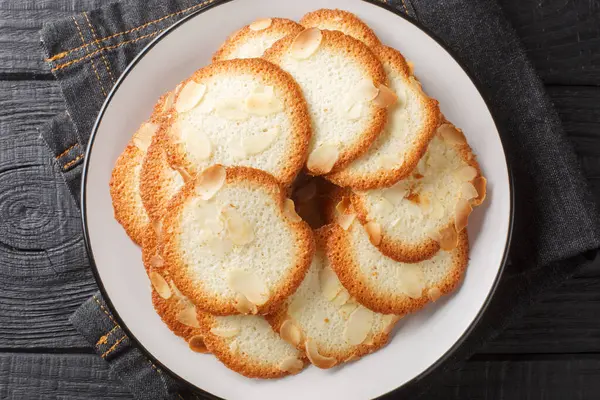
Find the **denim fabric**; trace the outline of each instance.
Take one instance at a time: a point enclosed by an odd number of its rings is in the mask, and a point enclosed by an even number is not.
[[[495,0],[387,0],[386,2],[433,32],[450,48],[474,77],[496,120],[513,170],[516,196],[516,222],[509,264],[498,291],[482,321],[471,336],[438,372],[403,389],[405,395],[422,394],[431,383],[443,378],[444,368],[455,368],[487,340],[502,330],[537,293],[571,275],[578,267],[594,258],[600,242],[595,206],[579,168],[575,155],[565,136],[557,115],[510,25]],[[180,0],[128,0],[44,26],[41,35],[46,59],[60,84],[67,106],[67,113],[59,115],[42,128],[42,135],[50,147],[75,199],[79,202],[80,178],[85,149],[93,124],[102,104],[119,76],[138,53],[156,36],[178,20],[216,1]],[[83,305],[70,319],[138,399],[186,398],[192,395],[147,358],[124,333],[111,315],[101,296],[97,294]]]

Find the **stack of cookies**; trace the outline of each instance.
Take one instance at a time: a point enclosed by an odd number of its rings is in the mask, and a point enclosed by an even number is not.
[[[262,18],[232,34],[213,57],[213,63],[199,70],[159,99],[148,121],[139,128],[115,165],[110,186],[115,215],[133,241],[142,246],[142,257],[152,288],[154,308],[171,331],[185,340],[193,351],[213,354],[228,367],[248,377],[275,378],[297,373],[311,363],[320,368],[329,368],[354,360],[385,346],[397,321],[456,289],[466,271],[469,249],[466,227],[471,211],[485,199],[486,182],[463,133],[440,113],[438,102],[426,95],[411,66],[398,51],[382,44],[373,31],[353,14],[340,10],[319,10],[305,15],[299,23],[281,18]]]

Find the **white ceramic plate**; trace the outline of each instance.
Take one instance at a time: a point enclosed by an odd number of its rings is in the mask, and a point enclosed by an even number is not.
[[[512,208],[510,179],[502,145],[494,122],[482,97],[467,74],[443,47],[417,26],[382,6],[359,0],[234,0],[192,15],[152,43],[125,73],[108,99],[98,120],[86,157],[82,199],[84,224],[88,248],[99,284],[119,319],[143,349],[171,372],[211,394],[228,399],[363,399],[376,397],[389,392],[424,374],[450,353],[465,337],[478,319],[493,292],[501,271],[510,236]],[[470,220],[471,260],[463,285],[457,293],[404,320],[387,347],[357,362],[326,371],[312,367],[295,376],[277,380],[263,381],[247,379],[229,370],[213,357],[192,353],[184,342],[169,331],[154,311],[151,303],[150,286],[141,262],[140,250],[130,241],[121,227],[114,219],[109,190],[109,181],[113,165],[134,131],[149,115],[156,99],[194,71],[208,63],[213,53],[230,33],[260,17],[285,17],[297,20],[306,12],[324,7],[345,9],[356,14],[370,25],[384,43],[398,49],[412,62],[426,92],[439,100],[443,112],[454,124],[463,129],[480,162],[488,182],[488,198],[483,207],[477,208]]]

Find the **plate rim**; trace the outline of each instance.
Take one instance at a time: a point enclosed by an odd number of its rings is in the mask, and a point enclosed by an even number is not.
[[[167,367],[148,350],[129,329],[119,314],[107,293],[95,262],[90,239],[87,220],[87,209],[86,194],[88,171],[90,167],[90,157],[98,131],[105,113],[113,98],[123,82],[134,69],[139,62],[164,38],[193,18],[211,9],[236,0],[217,0],[191,13],[167,28],[142,49],[139,53],[127,66],[107,96],[94,123],[86,148],[81,179],[80,209],[85,247],[92,273],[105,302],[113,316],[136,347],[147,357],[164,371],[176,379],[185,383],[210,399],[221,399],[221,398],[199,387],[180,376]],[[485,95],[487,91],[485,87],[459,58],[456,53],[445,44],[436,34],[412,17],[403,13],[391,5],[378,0],[359,0],[384,9],[405,20],[413,25],[440,45],[460,67],[467,76],[481,97],[490,115],[499,137],[507,169],[509,209],[509,217],[506,241],[501,261],[494,281],[482,305],[474,318],[455,343],[446,350],[439,358],[423,371],[416,376],[390,391],[382,394],[378,397],[389,396],[423,379],[435,370],[456,352],[479,324],[497,290],[506,266],[512,242],[515,213],[514,205],[515,197],[513,170],[510,162],[506,155],[507,143],[500,133],[497,121],[489,105],[489,101]]]

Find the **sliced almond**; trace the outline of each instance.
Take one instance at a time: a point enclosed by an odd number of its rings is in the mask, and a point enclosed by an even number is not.
[[[172,167],[174,171],[175,171],[181,176],[182,180],[186,183],[192,180],[192,176],[183,166],[179,166],[173,165]]]
[[[442,204],[438,199],[432,198],[430,201],[431,207],[431,211],[430,215],[432,219],[436,220],[440,220],[444,218],[445,214],[445,210]]]
[[[270,18],[263,18],[255,21],[249,25],[249,29],[253,31],[260,31],[266,29],[270,27],[272,23],[272,19]]]
[[[368,235],[371,242],[374,246],[378,246],[381,242],[382,237],[380,224],[374,221],[370,221],[372,222],[368,222],[365,226],[365,229]]]
[[[230,143],[229,142],[228,148],[229,154],[237,161],[246,159],[248,156],[245,149],[244,150],[243,141],[234,141]]]
[[[202,160],[208,160],[212,156],[213,148],[212,142],[210,140],[204,133],[200,132],[194,130],[189,127],[185,127],[180,132],[182,139],[182,143],[184,144],[186,151],[192,154],[195,159]]]
[[[391,204],[396,205],[400,204],[403,199],[408,195],[409,191],[408,183],[403,181],[402,181],[383,191],[383,197],[391,203]]]
[[[219,337],[225,338],[229,338],[237,336],[240,333],[241,329],[239,325],[238,326],[218,327],[212,327],[210,330],[211,333]]]
[[[426,193],[421,193],[419,197],[419,205],[423,213],[423,215],[429,215],[432,211],[432,206],[429,195],[425,194]]]
[[[285,217],[290,221],[294,223],[302,222],[302,218],[297,214],[293,200],[289,199],[285,199],[283,205],[283,212]]]
[[[235,298],[235,307],[241,314],[248,315],[250,314],[255,315],[258,313],[258,309],[256,305],[251,302],[242,294],[238,293]]]
[[[229,345],[229,349],[230,353],[235,354],[237,354],[239,350],[239,344],[237,340],[233,340]]]
[[[379,91],[375,98],[373,99],[373,103],[377,106],[382,108],[386,108],[392,106],[398,102],[398,97],[393,90],[384,85],[379,85]]]
[[[308,358],[312,364],[319,368],[324,369],[332,368],[337,362],[335,358],[331,357],[325,357],[319,354],[317,344],[311,339],[307,339],[305,342],[305,351]]]
[[[450,226],[441,230],[439,234],[440,234],[439,244],[441,249],[446,251],[450,251],[456,248],[458,243],[458,236],[454,226]]]
[[[423,295],[423,291],[425,288],[425,276],[423,271],[418,264],[405,264],[402,269],[401,274],[401,281],[398,289],[409,297],[415,299],[421,298]]]
[[[189,348],[193,351],[199,353],[207,354],[209,351],[206,346],[203,337],[200,335],[195,335],[189,339],[188,344]]]
[[[287,310],[288,315],[292,316],[292,317],[296,315],[303,310],[306,303],[305,302],[302,297],[295,297],[291,302],[288,307]]]
[[[439,232],[435,231],[430,231],[425,235],[431,239],[439,243],[440,243],[441,239],[441,236]]]
[[[374,315],[372,311],[364,307],[360,306],[350,315],[345,328],[344,335],[349,344],[354,345],[358,345],[364,342],[371,330],[373,325]]]
[[[159,129],[159,125],[151,123],[144,123],[138,130],[135,134],[133,138],[133,144],[139,149],[144,152],[146,152],[154,136]]]
[[[214,256],[218,259],[222,259],[233,250],[233,242],[228,238],[224,238],[219,236],[215,236],[213,232],[212,234],[207,234],[208,238],[207,243],[208,248]]]
[[[442,137],[447,144],[454,145],[459,145],[466,144],[466,139],[463,133],[451,124],[444,124],[437,128],[437,133]]]
[[[366,102],[373,101],[379,94],[380,90],[374,85],[372,80],[368,79],[364,79],[357,83],[356,89],[351,92],[352,99],[354,100],[354,103],[361,102]]]
[[[169,110],[170,110],[174,103],[174,100],[176,95],[175,91],[173,91],[168,93],[163,104],[162,111],[163,113]]]
[[[477,190],[474,185],[470,182],[464,182],[461,186],[461,197],[466,200],[470,200],[478,197],[479,195]]]
[[[203,98],[205,94],[207,89],[205,85],[196,83],[194,80],[189,80],[182,88],[178,96],[176,101],[175,108],[177,112],[181,113],[189,111],[198,105]]]
[[[221,214],[224,221],[228,237],[234,244],[241,246],[248,244],[254,241],[255,236],[253,228],[249,221],[239,212],[232,206],[228,206],[223,209]]]
[[[442,292],[437,287],[433,287],[428,290],[428,295],[429,299],[433,302],[437,301],[442,295]]]
[[[246,109],[248,113],[257,115],[262,116],[268,116],[282,111],[283,107],[282,103],[278,100],[273,91],[266,91],[266,92],[250,94],[246,99],[245,103]]]
[[[161,269],[164,265],[164,260],[160,255],[156,254],[150,260],[150,264],[153,269]]]
[[[342,215],[338,215],[337,220],[338,225],[340,225],[340,227],[346,231],[348,230],[354,221],[357,215],[353,214],[340,214]]]
[[[280,328],[280,335],[282,339],[294,346],[299,346],[303,340],[303,336],[302,332],[291,320],[287,319],[282,324]]]
[[[352,209],[352,205],[351,200],[350,198],[345,196],[346,197],[343,197],[341,201],[337,203],[335,207],[336,211],[340,214],[345,214],[351,211]]]
[[[401,315],[397,315],[389,314],[390,315],[385,315],[383,318],[383,322],[384,326],[383,331],[384,334],[390,334],[396,324],[402,317]]]
[[[265,283],[254,273],[238,269],[236,269],[229,272],[228,277],[228,281],[230,288],[234,291],[243,295],[250,302],[258,306],[265,304],[269,299],[269,290]]]
[[[422,157],[419,161],[416,167],[414,172],[419,175],[423,177],[428,175],[427,172],[427,161],[426,157]]]
[[[350,198],[348,197],[343,197],[341,201],[336,204],[336,221],[344,230],[348,230],[352,224],[356,217],[356,215],[352,212],[353,210]]]
[[[313,151],[309,156],[307,162],[307,167],[312,173],[319,174],[325,174],[330,172],[335,164],[339,158],[339,149],[337,145],[333,144],[323,144],[318,148]]]
[[[459,199],[459,200],[456,206],[455,213],[455,228],[457,232],[462,231],[467,226],[468,222],[468,218],[473,210],[472,206],[470,204],[467,200],[463,199]]]
[[[223,118],[230,120],[239,121],[248,119],[249,116],[245,106],[245,100],[238,98],[230,98],[228,99],[223,99],[216,104],[215,109],[218,115]]]
[[[178,322],[190,327],[199,328],[200,326],[198,320],[197,321],[196,309],[194,305],[190,303],[185,309],[178,313],[177,318]]]
[[[295,357],[289,357],[285,359],[284,359],[279,366],[279,369],[282,371],[287,372],[291,374],[296,374],[302,370],[304,366],[304,365],[303,361]]]
[[[332,301],[332,302],[335,306],[340,307],[344,305],[349,301],[351,296],[350,295],[348,291],[344,289],[342,289]]]
[[[225,183],[226,179],[226,169],[220,165],[214,165],[203,170],[198,176],[196,186],[196,191],[202,200],[208,200],[214,197],[216,194],[222,187]]]
[[[480,176],[475,179],[472,182],[478,193],[478,199],[479,203],[484,201],[486,197],[487,185],[487,181],[485,177],[481,176]]]
[[[347,110],[346,116],[348,119],[353,121],[361,118],[363,114],[364,107],[363,103],[358,102],[352,105],[348,111]]]
[[[165,299],[169,299],[172,295],[172,293],[169,285],[163,276],[156,272],[150,272],[149,277],[152,285],[161,298]]]
[[[374,338],[375,340],[374,333],[371,331],[369,331],[365,339],[361,344],[365,345],[370,346],[374,345]]]
[[[341,306],[338,310],[338,311],[342,316],[346,321],[350,316],[359,306],[357,303],[353,302],[347,302]]]
[[[189,301],[179,290],[176,286],[172,280],[170,283],[170,286],[173,292],[177,299],[182,300]]]
[[[317,28],[308,28],[298,34],[294,39],[290,47],[290,53],[293,58],[300,59],[306,59],[316,52],[320,45],[322,41],[323,37],[321,30]]]
[[[375,215],[387,215],[393,212],[394,208],[393,204],[388,200],[384,197],[381,197],[381,198],[377,200],[373,207],[373,211]]]
[[[163,219],[159,220],[152,221],[152,227],[154,230],[158,238],[159,237],[160,237],[162,233],[162,220]]]
[[[242,147],[245,155],[254,155],[259,154],[266,150],[273,144],[280,134],[280,130],[279,127],[273,127],[264,132],[250,137],[242,138]]]
[[[454,174],[456,178],[463,182],[470,182],[477,177],[478,173],[478,172],[475,167],[469,166],[464,166],[455,171]]]
[[[326,266],[319,273],[319,281],[321,292],[328,301],[332,301],[337,295],[343,289],[339,280],[336,274],[330,267]]]

